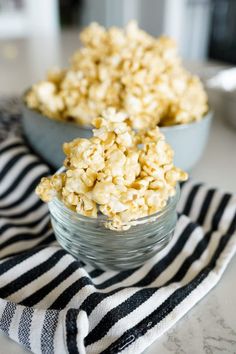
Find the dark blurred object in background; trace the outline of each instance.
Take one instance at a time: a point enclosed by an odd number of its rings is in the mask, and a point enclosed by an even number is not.
[[[209,51],[208,55],[210,59],[236,64],[236,0],[213,0],[211,28],[210,35],[209,47]]]
[[[74,27],[80,25],[82,20],[81,17],[83,4],[84,0],[60,0],[59,3],[59,9],[60,21],[62,28],[65,27]]]

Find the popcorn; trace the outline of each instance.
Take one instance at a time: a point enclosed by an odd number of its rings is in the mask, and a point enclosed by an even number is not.
[[[110,202],[112,194],[115,193],[115,186],[112,182],[100,181],[101,182],[97,182],[94,187],[92,193],[92,199],[98,204],[102,204],[100,205],[107,204]]]
[[[64,103],[62,98],[56,94],[56,86],[54,83],[45,81],[47,82],[41,82],[33,86],[33,90],[35,91],[36,95],[34,96],[33,92],[30,92],[28,96],[28,105],[32,108],[38,108],[46,115],[51,118],[60,118],[60,112],[63,111],[64,107]]]
[[[81,194],[85,194],[89,191],[89,187],[84,183],[81,177],[81,174],[84,172],[83,169],[78,169],[80,170],[75,169],[77,170],[68,170],[66,173],[66,177],[65,188],[68,192],[72,193]]]
[[[36,190],[36,194],[40,196],[40,197],[44,202],[48,202],[54,198],[55,197],[60,197],[60,194],[64,186],[65,182],[65,173],[61,173],[60,175],[58,174],[51,177],[44,177],[42,178],[40,183],[37,187]]]
[[[136,23],[132,21],[123,29],[112,27],[107,30],[95,23],[84,29],[80,35],[83,46],[74,54],[69,68],[62,70],[57,68],[49,72],[46,80],[34,85],[26,96],[26,102],[29,107],[37,110],[52,119],[71,120],[81,125],[91,125],[93,119],[100,115],[108,107],[113,107],[118,111],[126,111],[129,117],[129,125],[135,129],[147,129],[157,125],[162,126],[188,123],[202,119],[208,108],[207,97],[200,80],[182,67],[175,43],[167,37],[154,38],[138,28]],[[122,114],[115,119],[122,119]]]
[[[129,126],[130,116],[122,111],[118,112],[113,108],[108,108],[102,115],[93,120],[94,128],[92,138],[88,139],[79,138],[63,145],[66,156],[64,163],[66,171],[51,177],[43,178],[35,191],[43,201],[48,202],[54,198],[58,198],[70,209],[85,216],[96,218],[99,213],[104,214],[107,218],[105,226],[113,230],[123,230],[128,228],[131,221],[156,213],[164,208],[169,198],[175,194],[176,183],[187,178],[186,173],[173,165],[173,150],[166,142],[158,127],[147,131],[143,130],[136,133]]]
[[[95,218],[97,217],[97,208],[96,203],[89,198],[85,195],[80,195],[79,200],[76,207],[76,212],[85,216]]]

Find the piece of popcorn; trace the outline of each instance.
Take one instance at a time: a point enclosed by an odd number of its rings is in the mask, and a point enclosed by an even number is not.
[[[95,202],[102,205],[104,204],[108,204],[110,201],[112,193],[115,193],[115,186],[113,183],[109,182],[97,182],[94,187],[92,193],[92,197]]]
[[[75,170],[69,170],[66,172],[66,176],[65,189],[70,192],[72,192],[78,194],[86,194],[90,189],[86,183],[82,180],[82,176],[83,170],[77,169],[73,169]]]
[[[122,212],[128,209],[128,205],[125,204],[120,201],[119,198],[113,196],[112,195],[108,204],[107,204],[110,209],[111,213],[115,214],[118,213]]]
[[[82,158],[85,163],[89,168],[89,166],[95,171],[101,171],[104,167],[105,166],[104,155],[103,146],[96,144],[92,144],[87,150],[82,153]]]
[[[162,193],[159,191],[147,190],[145,193],[145,201],[148,207],[151,208],[155,208],[156,211],[160,210],[163,208],[165,200],[162,199]]]
[[[38,84],[37,85],[37,95],[40,101],[42,102],[46,102],[48,99],[50,97],[54,95],[56,91],[56,87],[55,84],[45,81],[47,82],[42,82]]]
[[[65,75],[65,71],[60,69],[61,68],[55,67],[51,69],[47,72],[47,79],[48,81],[53,83],[57,85],[59,85],[62,80],[63,80]]]
[[[51,176],[53,177],[43,177],[40,182],[36,189],[36,193],[44,202],[48,202],[52,200],[54,197],[59,196],[64,186],[66,178],[65,173],[60,173],[62,174],[58,174]]]
[[[108,157],[106,161],[106,165],[110,172],[113,177],[120,176],[124,175],[123,174],[124,166],[126,161],[126,157],[124,153],[121,150],[117,149],[118,150],[114,150]]]
[[[166,172],[165,174],[165,178],[168,184],[169,183],[171,186],[175,186],[178,180],[186,180],[187,178],[187,173],[178,168],[174,167],[171,170]]]
[[[78,203],[76,207],[76,212],[85,216],[95,218],[97,217],[97,207],[95,202],[90,199],[85,195],[81,195],[80,194]]]

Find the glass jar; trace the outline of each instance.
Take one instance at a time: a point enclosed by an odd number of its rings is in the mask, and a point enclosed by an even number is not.
[[[51,220],[55,235],[60,245],[75,257],[96,267],[104,269],[123,270],[131,268],[135,268],[141,265],[166,246],[172,238],[177,219],[176,205],[179,199],[180,190],[178,184],[176,190],[176,194],[168,200],[166,207],[157,213],[134,221],[132,226],[127,231],[114,231],[104,227],[108,219],[103,215],[99,215],[98,218],[90,218],[74,212],[67,208],[61,201],[56,198],[49,203],[49,209],[51,216]]]

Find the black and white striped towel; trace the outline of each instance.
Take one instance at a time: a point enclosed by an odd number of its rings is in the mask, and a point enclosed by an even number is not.
[[[41,203],[34,193],[35,186],[41,177],[49,172],[48,167],[29,151],[21,138],[14,137],[5,140],[0,147],[0,329],[10,337],[35,353],[131,353],[139,353],[166,331],[215,286],[236,250],[236,197],[191,181],[184,184],[178,208],[180,213],[174,237],[168,246],[142,267],[138,269],[119,272],[98,270],[75,259],[64,251],[57,243],[50,227],[47,205]]]

